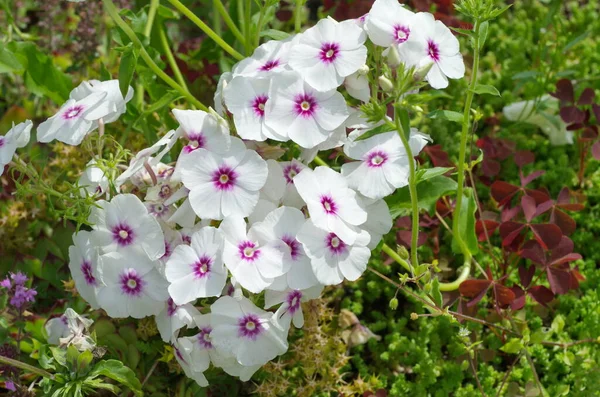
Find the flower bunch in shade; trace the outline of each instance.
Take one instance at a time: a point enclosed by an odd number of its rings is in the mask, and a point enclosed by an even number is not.
[[[34,302],[37,292],[35,288],[31,288],[26,286],[28,279],[26,275],[20,272],[12,273],[3,280],[0,281],[0,291],[4,290],[8,297],[9,304],[14,307],[17,311],[21,312],[28,305]]]
[[[163,341],[172,345],[177,359],[186,374],[204,387],[209,383],[203,373],[212,365],[246,381],[263,365],[287,351],[290,327],[303,327],[302,303],[318,298],[325,287],[358,279],[366,269],[372,251],[393,225],[385,197],[409,183],[409,165],[413,162],[396,131],[359,139],[361,134],[377,126],[364,120],[357,104],[370,101],[367,39],[399,56],[408,66],[428,67],[427,79],[434,89],[448,84],[446,77],[459,78],[464,70],[456,39],[429,14],[413,14],[392,0],[376,0],[371,13],[362,19],[339,22],[326,18],[302,33],[281,41],[268,41],[222,76],[215,97],[214,110],[172,110],[179,127],[166,133],[159,141],[135,154],[122,174],[107,175],[95,165],[103,159],[93,157],[80,181],[83,194],[97,199],[89,217],[90,230],[76,232],[69,250],[70,270],[79,294],[95,309],[101,309],[114,318],[154,316]],[[56,114],[37,128],[40,142],[56,139],[76,145],[101,125],[116,120],[124,111],[132,92],[123,97],[116,81],[82,83]],[[308,165],[320,151],[338,148],[348,158],[339,172],[324,166],[312,168]],[[407,140],[415,157],[431,139],[413,128]],[[162,162],[177,144],[181,149],[174,162]],[[60,332],[71,332],[59,318],[52,323]],[[282,160],[273,159],[271,147],[287,142],[277,149]],[[264,308],[257,307],[258,294],[264,294]]]

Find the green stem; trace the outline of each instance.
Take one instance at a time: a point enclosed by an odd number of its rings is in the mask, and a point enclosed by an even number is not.
[[[295,31],[296,33],[300,33],[302,25],[302,13],[304,0],[296,0],[295,8],[294,13]]]
[[[228,44],[219,36],[207,25],[201,20],[188,8],[184,5],[178,0],[168,0],[177,10],[183,14],[189,19],[197,26],[208,36],[224,50],[232,56],[238,60],[244,59],[244,56],[238,52]]]
[[[411,217],[412,221],[411,242],[411,247],[410,251],[411,257],[411,263],[412,269],[416,268],[418,265],[418,260],[417,251],[419,227],[419,213],[417,192],[416,185],[416,169],[415,162],[409,142],[410,131],[404,131],[397,111],[395,111],[394,121],[397,132],[404,146],[409,161],[409,188],[411,203]],[[413,269],[411,273],[414,277]]]
[[[6,364],[14,367],[19,368],[24,370],[41,376],[50,379],[54,379],[54,375],[44,370],[25,363],[20,361],[16,360],[0,355],[0,363]]]
[[[244,36],[250,39],[251,35],[252,25],[251,16],[252,4],[251,0],[246,0],[246,4],[244,10],[245,11],[244,16],[245,23],[244,24]],[[251,40],[246,40],[245,43],[246,43],[245,47],[246,55],[250,56],[253,50],[253,44]]]
[[[188,101],[200,109],[207,111],[209,109],[192,95],[188,90],[181,86],[164,72],[152,59],[143,46],[140,40],[129,26],[123,20],[118,13],[117,9],[112,0],[102,0],[108,13],[114,21],[125,33],[129,38],[139,49],[141,57],[151,70],[171,87],[186,97]]]
[[[166,32],[164,26],[160,26],[158,32],[159,30],[159,36],[165,55],[170,66],[179,84],[187,91],[189,91],[188,87],[182,74],[179,68],[172,52],[170,48]]]
[[[144,29],[144,37],[149,38],[155,18],[159,3],[159,0],[152,0],[149,7],[147,22]],[[135,101],[137,108],[141,111],[144,101],[144,87],[141,81],[136,84],[135,96]]]
[[[260,42],[260,34],[262,30],[263,24],[264,23],[265,9],[266,7],[263,5],[261,5],[259,17],[257,27],[256,25],[257,32],[256,30],[255,48],[259,46]]]
[[[408,271],[412,273],[413,270],[408,262],[398,255],[399,254],[386,244],[384,243],[382,247],[382,251],[386,253],[388,256],[394,260]]]
[[[221,0],[214,0],[213,2],[214,6],[223,19],[225,23],[240,43],[245,47],[246,45],[246,40],[241,32],[232,19],[227,10],[223,4]]]

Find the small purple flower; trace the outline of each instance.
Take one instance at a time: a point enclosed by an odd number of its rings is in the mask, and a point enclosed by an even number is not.
[[[8,380],[6,381],[5,382],[5,387],[6,389],[11,391],[16,392],[16,387],[13,381],[9,380]]]
[[[17,285],[15,289],[14,294],[11,299],[10,302],[11,305],[20,310],[27,302],[33,302],[37,293],[35,289]]]
[[[0,286],[8,289],[12,288],[12,284],[9,278],[7,276],[7,278],[1,281],[0,282]]]
[[[27,276],[25,275],[21,272],[17,272],[16,274],[11,274],[11,277],[15,284],[16,285],[24,285],[27,280],[28,280]]]

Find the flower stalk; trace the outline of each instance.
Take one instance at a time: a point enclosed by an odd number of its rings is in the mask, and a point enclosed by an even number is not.
[[[13,359],[0,355],[0,363],[1,363],[27,371],[49,379],[54,379],[54,375],[42,369],[33,366],[23,362]]]

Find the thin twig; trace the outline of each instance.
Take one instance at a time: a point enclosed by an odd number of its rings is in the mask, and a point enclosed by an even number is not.
[[[516,358],[508,369],[504,376],[501,384],[496,395],[496,397],[500,397],[503,388],[509,376],[517,362],[519,361],[522,356],[522,353],[519,353]]]
[[[488,395],[486,395],[478,377],[476,369],[474,364],[474,360],[472,359],[470,355],[469,356],[469,362],[478,387],[482,395],[482,396],[486,397]]]
[[[147,382],[158,365],[159,361],[160,360],[156,360],[153,364],[149,371],[143,380],[141,384],[142,389],[143,387]]]
[[[0,363],[4,363],[13,367],[19,368],[30,372],[50,379],[54,379],[54,375],[42,369],[33,366],[23,362],[16,360],[0,355]]]
[[[544,341],[540,342],[540,344],[550,346],[554,346],[558,347],[565,348],[565,349],[570,347],[582,344],[591,343],[599,343],[598,339],[596,338],[589,338],[587,339],[586,339],[570,342],[561,343],[559,342]]]

